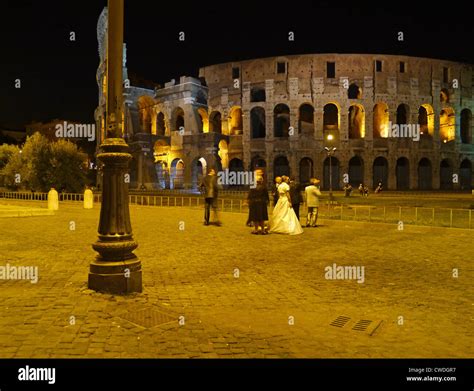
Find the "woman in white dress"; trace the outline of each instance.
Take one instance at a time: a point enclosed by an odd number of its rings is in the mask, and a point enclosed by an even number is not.
[[[289,190],[290,190],[287,177],[283,177],[283,181],[278,187],[279,196],[278,201],[273,210],[272,221],[270,232],[273,233],[277,233],[293,235],[297,235],[303,233],[303,230],[295,213],[292,207]]]

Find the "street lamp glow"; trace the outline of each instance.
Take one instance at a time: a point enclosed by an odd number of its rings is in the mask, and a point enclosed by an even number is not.
[[[334,140],[333,139],[333,135],[331,134],[330,134],[327,136],[327,140],[330,141]]]

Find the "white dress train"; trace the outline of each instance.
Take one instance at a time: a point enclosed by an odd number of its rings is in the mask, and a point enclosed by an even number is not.
[[[270,230],[271,233],[277,233],[293,235],[297,235],[303,233],[303,230],[295,213],[288,200],[286,193],[291,189],[287,183],[283,182],[278,187],[279,196],[278,201],[273,210],[273,212]]]

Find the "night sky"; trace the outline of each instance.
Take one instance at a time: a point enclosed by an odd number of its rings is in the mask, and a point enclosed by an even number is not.
[[[215,63],[288,54],[333,52],[340,53],[375,53],[398,54],[438,58],[474,63],[474,32],[470,8],[459,2],[452,2],[445,6],[427,2],[381,1],[379,7],[352,2],[352,7],[343,6],[337,1],[254,1],[247,5],[241,1],[204,2],[125,0],[125,40],[128,48],[127,65],[130,72],[157,83],[163,83],[181,75],[197,76],[199,67]],[[46,120],[58,118],[92,123],[97,100],[96,70],[99,63],[96,33],[97,18],[107,2],[103,0],[65,1],[39,1],[3,0],[0,7],[0,128],[20,129],[33,120]],[[186,32],[186,42],[178,42],[178,31]],[[405,41],[400,43],[397,39],[397,31],[404,31]],[[288,42],[288,34],[290,30],[295,32],[295,42]],[[21,78],[22,89],[14,89],[14,81]],[[71,30],[77,35],[75,43],[69,40]]]

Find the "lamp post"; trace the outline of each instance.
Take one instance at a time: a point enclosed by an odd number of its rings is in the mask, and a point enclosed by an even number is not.
[[[97,291],[118,294],[123,294],[142,291],[142,277],[141,262],[133,252],[138,245],[133,238],[129,212],[128,186],[129,182],[128,165],[131,158],[128,146],[123,138],[122,120],[123,88],[123,36],[124,0],[108,0],[107,57],[106,118],[105,139],[101,145],[97,158],[103,165],[102,199],[98,232],[98,240],[91,246],[98,254],[95,260],[91,262],[88,281],[89,288]]]
[[[329,201],[331,204],[334,200],[334,199],[332,191],[332,157],[336,151],[336,147],[332,147],[332,148],[325,147],[325,150],[329,159]],[[328,140],[332,140],[332,135],[328,135]]]

